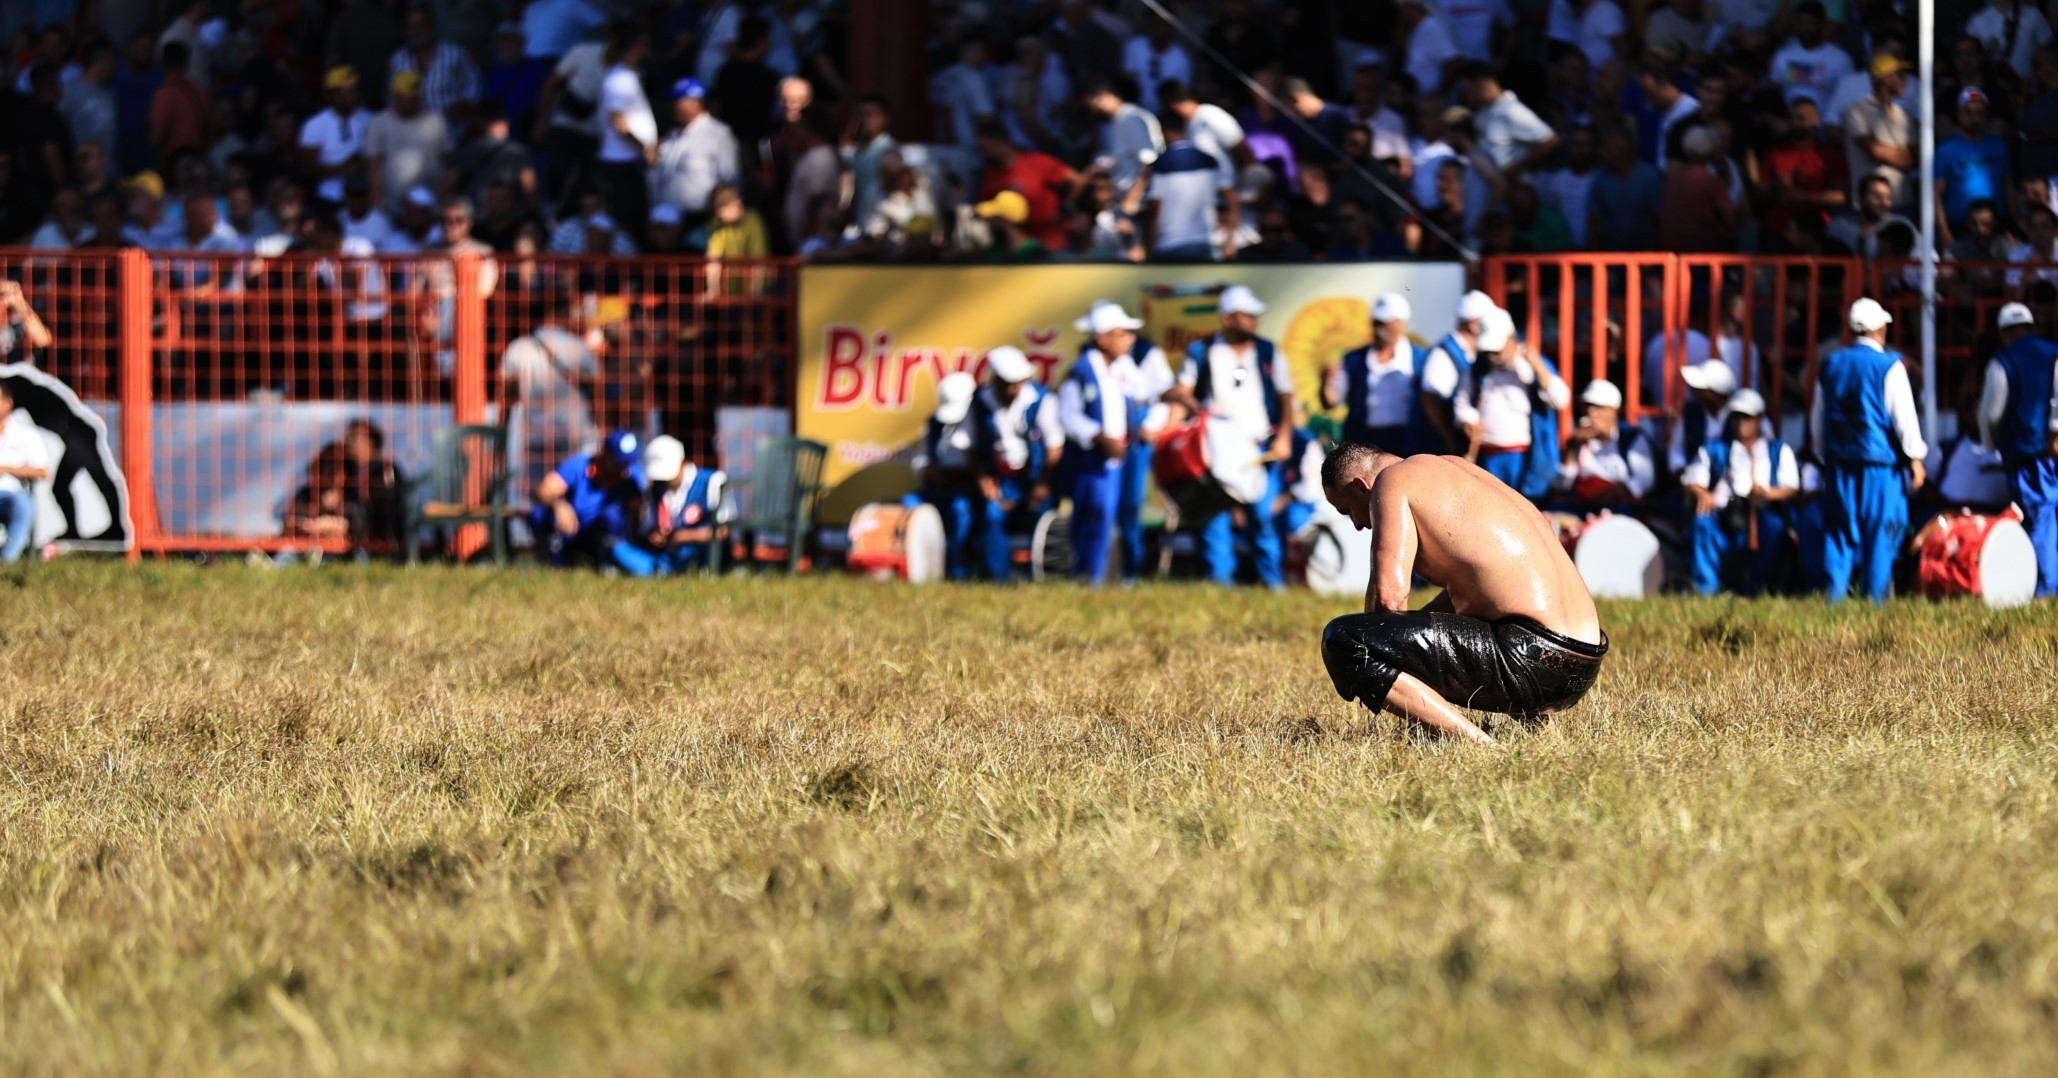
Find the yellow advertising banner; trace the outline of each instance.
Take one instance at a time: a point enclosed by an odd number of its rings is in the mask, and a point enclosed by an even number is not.
[[[824,481],[833,490],[821,513],[825,523],[842,522],[863,502],[896,498],[914,487],[905,463],[935,407],[937,382],[947,374],[966,369],[983,378],[985,351],[1007,343],[1030,356],[1046,386],[1061,380],[1086,342],[1074,324],[1096,300],[1114,299],[1147,324],[1142,334],[1163,346],[1176,371],[1187,346],[1218,327],[1217,296],[1231,284],[1247,285],[1268,306],[1258,331],[1276,342],[1293,369],[1297,398],[1305,407],[1317,403],[1321,372],[1344,353],[1368,342],[1370,304],[1381,293],[1401,293],[1413,307],[1412,337],[1434,341],[1448,332],[1465,283],[1462,267],[1454,263],[1361,263],[1283,266],[1199,265],[1084,265],[940,267],[804,266],[800,275],[800,352],[797,372],[796,433],[829,446]]]

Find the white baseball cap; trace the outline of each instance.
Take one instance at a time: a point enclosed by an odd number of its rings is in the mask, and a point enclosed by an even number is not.
[[[1754,417],[1762,417],[1766,410],[1766,404],[1762,396],[1754,390],[1746,388],[1736,391],[1729,401],[1730,414]]]
[[[936,421],[945,425],[955,424],[965,419],[977,390],[977,382],[969,372],[959,371],[945,376],[938,384],[938,404],[935,414]]]
[[[1460,300],[1456,309],[1456,317],[1459,322],[1469,322],[1486,318],[1490,312],[1499,309],[1493,300],[1481,291],[1474,290],[1466,293]]]
[[[1681,370],[1681,378],[1689,388],[1728,396],[1734,393],[1737,387],[1734,373],[1727,362],[1719,358],[1711,358],[1700,363],[1683,366]]]
[[[1876,331],[1891,323],[1893,319],[1883,306],[1869,296],[1854,302],[1849,311],[1849,325],[1853,331],[1862,334]]]
[[[2012,302],[2003,306],[1998,313],[1997,324],[2000,329],[2034,324],[2033,314],[2027,306],[2019,302]]]
[[[642,463],[647,478],[653,483],[669,483],[675,480],[683,470],[686,455],[684,445],[677,439],[668,435],[661,435],[647,443],[642,454]]]
[[[1267,308],[1247,286],[1233,285],[1223,291],[1218,300],[1218,308],[1221,315],[1244,314],[1259,316],[1264,314]]]
[[[1144,323],[1129,316],[1120,304],[1106,300],[1095,302],[1086,315],[1075,322],[1075,328],[1079,331],[1095,335],[1119,329],[1137,330],[1143,328]]]
[[[1583,403],[1593,406],[1620,409],[1624,403],[1624,396],[1620,388],[1607,379],[1599,379],[1589,383],[1583,391],[1580,398]]]
[[[1010,346],[1000,346],[989,351],[986,356],[990,373],[1003,382],[1011,384],[1027,381],[1034,376],[1034,367],[1022,350]]]
[[[1485,323],[1478,335],[1476,346],[1480,352],[1499,352],[1506,348],[1515,335],[1515,326],[1512,317],[1499,308],[1495,308],[1484,316]]]
[[[1383,322],[1404,321],[1411,318],[1411,307],[1406,298],[1399,293],[1388,293],[1378,297],[1371,309],[1371,317],[1374,321]]]

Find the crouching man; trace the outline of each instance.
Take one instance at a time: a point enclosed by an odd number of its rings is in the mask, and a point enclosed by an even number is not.
[[[1323,490],[1330,503],[1373,537],[1373,571],[1364,614],[1340,616],[1326,627],[1322,643],[1323,660],[1340,696],[1413,719],[1436,733],[1492,744],[1493,739],[1462,715],[1458,707],[1504,713],[1530,725],[1577,703],[1593,685],[1609,646],[1592,599],[1550,522],[1521,495],[1476,466],[1454,457],[1401,457],[1361,443],[1347,442],[1332,450],[1322,465]],[[1446,590],[1421,611],[1408,611],[1412,579],[1417,575]]]
[[[709,553],[717,539],[717,520],[727,476],[720,470],[702,468],[687,460],[684,444],[672,436],[662,435],[647,443],[641,459],[649,486],[639,516],[642,524],[628,541],[614,543],[610,553],[614,564],[628,575],[639,577],[663,576],[709,565]]]

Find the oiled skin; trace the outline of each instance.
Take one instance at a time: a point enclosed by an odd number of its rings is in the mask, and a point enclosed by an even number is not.
[[[1475,465],[1455,456],[1417,456],[1405,459],[1381,454],[1329,492],[1331,501],[1361,530],[1373,530],[1373,570],[1366,611],[1406,611],[1414,574],[1443,587],[1452,612],[1491,621],[1519,614],[1575,640],[1598,644],[1602,638],[1594,602],[1550,522],[1526,499]]]

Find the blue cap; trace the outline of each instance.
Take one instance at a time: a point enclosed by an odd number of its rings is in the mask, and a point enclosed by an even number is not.
[[[707,92],[706,88],[698,79],[688,77],[678,80],[672,87],[671,96],[674,101],[688,98],[698,100],[705,99]]]
[[[640,457],[642,446],[640,438],[632,431],[625,429],[617,429],[610,432],[601,446],[600,457],[610,463],[627,466],[637,461]]]

